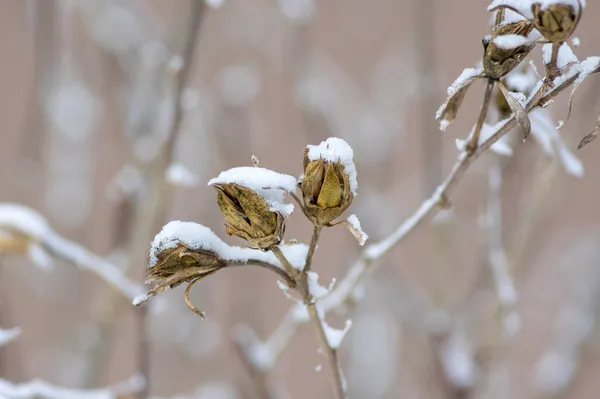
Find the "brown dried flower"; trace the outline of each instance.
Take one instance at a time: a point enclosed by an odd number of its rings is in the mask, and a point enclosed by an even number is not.
[[[234,183],[218,183],[213,185],[218,192],[218,205],[227,223],[226,230],[229,235],[234,235],[244,239],[257,248],[266,249],[281,242],[285,228],[285,217],[278,212],[272,210],[267,201],[253,190]]]
[[[577,0],[577,4],[576,8],[571,2],[558,3],[544,7],[539,2],[532,4],[531,9],[533,16],[532,22],[535,27],[548,41],[555,42],[561,42],[567,40],[572,34],[576,28],[579,22],[581,14],[582,6],[579,0]]]
[[[307,147],[304,153],[304,176],[301,184],[306,214],[315,224],[323,226],[328,224],[343,213],[350,205],[353,199],[353,195],[350,189],[350,178],[341,161],[334,162],[319,158],[310,162],[308,154],[309,150]]]
[[[498,79],[504,76],[516,67],[528,54],[534,47],[534,43],[529,43],[513,48],[500,48],[493,40],[499,36],[506,35],[517,35],[527,37],[534,27],[528,20],[515,21],[517,22],[506,23],[496,27],[491,36],[484,38],[483,42],[484,50],[483,65],[486,76],[493,79]]]
[[[168,288],[174,288],[185,282],[189,284],[185,292],[184,298],[187,305],[193,312],[204,318],[205,314],[190,302],[189,293],[192,286],[198,281],[216,272],[221,268],[226,266],[226,262],[218,256],[212,252],[200,249],[193,249],[180,242],[173,247],[166,247],[155,254],[157,260],[149,262],[148,270],[149,276],[145,283],[154,284],[154,287],[146,294],[138,298],[134,301],[134,305],[138,305],[146,301],[152,297]]]

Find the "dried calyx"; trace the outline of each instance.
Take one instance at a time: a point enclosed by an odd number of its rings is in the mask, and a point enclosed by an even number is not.
[[[255,248],[266,249],[281,242],[285,228],[285,217],[280,213],[273,210],[264,198],[249,188],[233,183],[219,183],[213,185],[217,191],[218,197],[217,201],[222,214],[226,222],[226,230],[229,235],[234,235],[247,241]]]
[[[343,163],[338,159],[337,161],[327,160],[321,157],[311,161],[309,158],[309,148],[306,148],[304,154],[304,176],[300,185],[303,195],[303,200],[306,214],[316,225],[323,226],[327,225],[342,214],[350,205],[353,199],[353,194],[350,188],[350,177]]]
[[[494,40],[500,36],[509,35],[514,35],[521,36],[526,39],[534,28],[530,21],[523,20],[509,23],[505,23],[494,28],[493,34],[483,39],[484,54],[483,61],[483,65],[486,76],[493,79],[498,79],[504,76],[516,67],[529,53],[534,47],[534,43],[527,43],[511,48],[502,48],[497,45]]]

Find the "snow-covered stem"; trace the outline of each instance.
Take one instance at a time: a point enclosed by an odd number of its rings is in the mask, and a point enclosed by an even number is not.
[[[312,261],[314,254],[320,235],[322,228],[323,227],[315,224],[314,226],[310,244],[308,250],[304,268],[304,272],[308,272],[311,271]]]
[[[135,375],[127,380],[113,386],[102,389],[94,389],[86,390],[66,388],[52,384],[42,380],[32,380],[28,382],[17,384],[0,378],[0,398],[5,399],[110,399],[116,399],[127,396],[142,391],[145,386],[145,381],[141,375]]]
[[[464,151],[459,154],[455,163],[450,172],[444,180],[424,202],[387,237],[366,247],[343,279],[339,281],[331,292],[319,302],[325,314],[344,305],[353,296],[356,289],[367,276],[375,269],[374,262],[385,255],[426,220],[430,220],[439,210],[443,209],[449,205],[448,199],[453,189],[457,185],[473,162],[513,128],[518,122],[513,115],[506,123],[497,125],[496,131],[470,154]],[[561,92],[571,86],[579,76],[579,71],[551,89],[544,83],[536,93],[529,98],[525,108],[527,113],[544,106],[553,98]],[[284,323],[298,327],[306,321],[300,319],[293,319],[295,308],[291,308],[284,318]],[[274,338],[273,333],[264,344],[270,344],[270,340]]]
[[[467,146],[467,151],[472,152],[477,148],[481,131],[486,118],[490,103],[492,93],[495,81],[489,78],[486,83],[483,102],[478,119],[476,123],[475,129]]]
[[[286,280],[286,282],[290,282],[293,284],[287,286],[293,287],[296,285],[296,281],[298,274],[298,272],[285,256],[281,250],[278,246],[274,246],[270,249],[276,257],[281,263],[284,266],[286,274],[291,278]],[[293,281],[288,281],[291,279]]]
[[[517,298],[515,286],[509,270],[507,257],[502,242],[502,219],[501,196],[502,173],[500,164],[497,158],[490,167],[489,174],[489,196],[486,223],[488,238],[488,259],[491,270],[494,285],[504,320],[503,325],[507,338],[512,336],[519,330],[519,317],[515,309]]]
[[[310,318],[317,329],[317,334],[320,341],[323,352],[327,357],[328,362],[333,375],[333,381],[337,399],[347,399],[348,397],[346,391],[346,381],[339,361],[337,349],[334,349],[329,343],[325,329],[324,320],[320,317],[316,308],[316,305],[313,300],[312,302],[306,305]]]

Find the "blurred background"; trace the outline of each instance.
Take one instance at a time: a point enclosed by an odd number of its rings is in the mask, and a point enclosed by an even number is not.
[[[489,1],[397,0],[177,0],[1,0],[0,9],[0,201],[25,204],[41,213],[58,233],[116,264],[134,281],[143,282],[149,242],[167,220],[179,219],[203,223],[232,245],[225,233],[214,190],[205,183],[224,169],[250,164],[254,153],[262,166],[296,176],[302,173],[302,148],[336,135],[353,146],[360,191],[349,212],[357,214],[372,243],[386,237],[427,198],[449,172],[458,154],[454,140],[466,137],[478,114],[485,85],[477,81],[470,89],[457,120],[446,132],[440,132],[433,117],[449,86],[465,67],[473,67],[482,55],[481,38],[490,32]],[[591,398],[600,396],[600,336],[596,327],[600,301],[600,214],[597,210],[598,142],[567,158],[550,156],[535,137],[522,144],[518,129],[503,143],[512,147],[512,157],[486,153],[470,169],[453,194],[451,209],[416,229],[412,235],[378,261],[378,269],[365,282],[362,299],[349,309],[353,323],[340,352],[351,398]],[[185,307],[181,288],[160,295],[139,309],[96,276],[53,257],[53,271],[41,270],[39,257],[5,253],[0,258],[0,327],[21,327],[21,336],[0,349],[0,377],[17,383],[37,378],[72,388],[92,388],[115,384],[146,368],[151,396],[214,399],[260,398],[256,377],[231,338],[240,325],[250,326],[262,340],[276,328],[291,303],[278,289],[273,275],[255,267],[225,270],[195,285],[191,299],[209,315],[203,322]],[[299,328],[268,377],[284,398],[331,398],[330,373],[311,325]],[[342,229],[325,229],[313,264],[323,282],[342,277],[361,251],[354,238]],[[600,80],[592,75],[577,92],[571,121],[559,132],[565,143],[563,153],[574,150],[581,137],[593,128],[600,108]],[[600,4],[589,1],[576,34],[582,45],[572,48],[580,59],[600,53],[597,19]],[[516,306],[509,309],[499,303],[493,253],[503,253],[517,294]],[[287,224],[286,238],[307,242],[312,228],[298,211]],[[566,116],[566,92],[549,107],[550,129]],[[343,327],[344,315],[331,315],[330,325]],[[173,136],[173,156],[161,157],[163,144],[168,147]],[[529,57],[542,67],[539,47]],[[181,75],[189,65],[189,78],[179,87]],[[586,171],[580,176],[576,155]],[[184,60],[193,49],[191,65]]]

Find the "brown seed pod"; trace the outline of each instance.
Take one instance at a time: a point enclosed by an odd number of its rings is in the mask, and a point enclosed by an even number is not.
[[[534,27],[529,21],[523,20],[504,24],[495,28],[491,36],[484,38],[483,42],[484,50],[483,65],[486,76],[493,79],[498,79],[504,76],[516,67],[529,53],[534,47],[533,43],[529,43],[518,46],[514,48],[502,48],[495,44],[494,39],[503,35],[517,35],[527,37]]]
[[[576,5],[571,2],[567,2],[554,4],[544,7],[539,2],[532,4],[531,9],[533,16],[532,22],[536,29],[550,42],[561,42],[567,40],[574,32],[579,22],[581,16],[582,6],[579,0],[577,0]]]
[[[304,154],[304,176],[300,186],[302,191],[306,214],[312,219],[313,223],[323,226],[328,224],[343,213],[350,205],[353,199],[353,195],[350,189],[350,178],[343,165],[340,161],[335,162],[327,161],[322,158],[310,161],[308,155],[308,148],[306,148]]]
[[[244,239],[257,248],[266,249],[281,242],[285,228],[285,217],[278,212],[273,211],[265,199],[249,188],[233,183],[217,183],[212,185],[217,191],[218,196],[217,201],[222,214],[226,222],[226,230],[229,235],[234,235]]]

